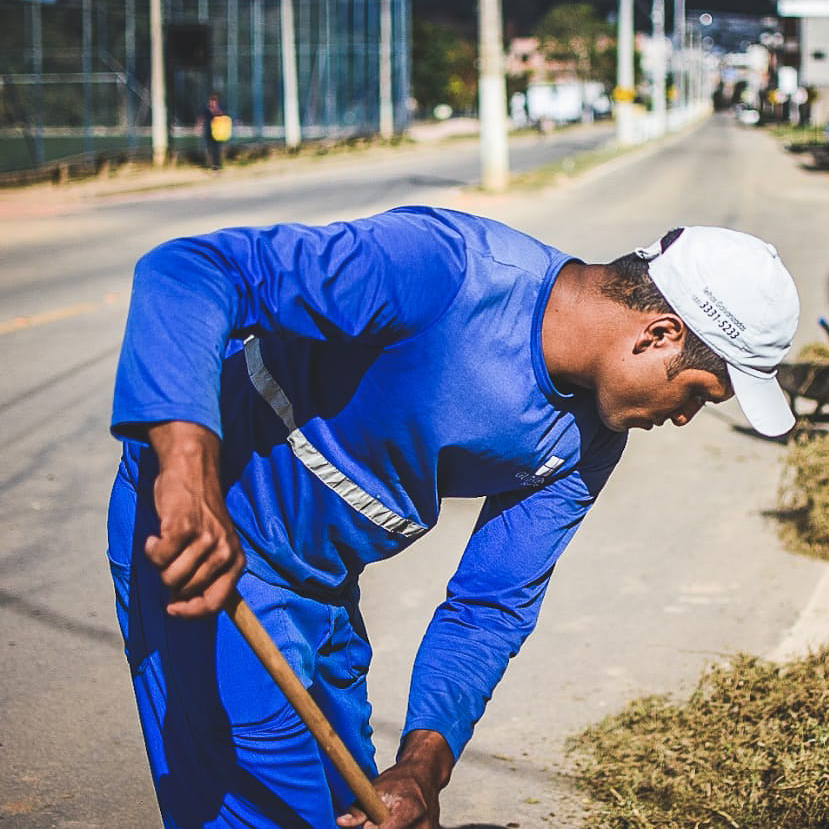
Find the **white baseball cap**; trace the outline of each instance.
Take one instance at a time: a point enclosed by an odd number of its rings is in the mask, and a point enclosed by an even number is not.
[[[726,363],[735,394],[746,417],[754,429],[767,436],[779,435],[791,430],[795,420],[786,398],[776,379],[776,368],[790,348],[798,324],[799,302],[793,279],[773,246],[752,235],[719,227],[683,227],[678,238],[663,250],[661,240],[635,253],[648,261],[649,274],[661,293],[692,331]]]

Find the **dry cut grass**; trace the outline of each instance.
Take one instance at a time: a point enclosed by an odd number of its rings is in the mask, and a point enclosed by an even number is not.
[[[787,454],[779,498],[781,536],[789,548],[793,551],[819,558],[829,560],[829,431],[804,431],[793,438]]]
[[[829,647],[804,659],[780,667],[745,655],[707,672],[688,702],[676,703],[663,696],[635,700],[625,710],[602,721],[571,741],[582,784],[598,804],[589,826],[614,827],[748,827],[764,829],[829,827]]]
[[[817,428],[801,428],[790,441],[779,492],[779,512],[781,535],[791,551],[829,560],[829,430]],[[821,343],[806,345],[797,356],[797,362],[824,363],[829,364],[829,348]]]

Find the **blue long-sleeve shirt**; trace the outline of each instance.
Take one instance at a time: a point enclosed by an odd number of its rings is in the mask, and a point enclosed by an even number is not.
[[[202,424],[222,437],[222,474],[229,509],[247,554],[249,568],[264,580],[331,600],[352,588],[365,565],[397,553],[436,523],[442,497],[486,497],[486,503],[455,575],[425,635],[415,663],[405,732],[421,728],[443,733],[457,758],[509,661],[534,626],[553,567],[621,455],[626,436],[603,427],[590,392],[559,393],[544,366],[541,338],[541,320],[557,274],[572,257],[496,222],[447,210],[411,207],[352,222],[313,227],[296,225],[235,229],[166,243],[144,257],[137,266],[127,329],[117,377],[112,428],[117,437],[142,440],[147,423],[181,419]]]

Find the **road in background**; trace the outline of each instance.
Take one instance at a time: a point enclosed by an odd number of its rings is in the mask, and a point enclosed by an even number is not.
[[[367,214],[406,202],[438,204],[499,218],[587,260],[602,261],[647,243],[675,224],[724,224],[764,236],[776,244],[800,283],[804,311],[799,343],[820,338],[815,321],[827,308],[829,194],[823,179],[800,169],[769,136],[720,116],[687,133],[635,151],[576,180],[551,189],[487,196],[463,185],[477,181],[474,143],[457,141],[304,161],[294,173],[284,166],[243,169],[189,188],[124,193],[148,185],[111,186],[107,195],[72,200],[63,190],[36,203],[16,195],[0,198],[3,221],[0,245],[0,340],[5,366],[0,382],[0,428],[3,543],[0,549],[0,820],[13,827],[150,827],[159,825],[116,622],[105,557],[105,506],[119,450],[107,434],[113,376],[134,262],[145,250],[169,237],[234,225],[292,220],[316,222]],[[577,826],[580,801],[561,772],[565,737],[641,693],[688,691],[706,663],[740,651],[763,654],[773,649],[795,621],[827,566],[783,553],[771,518],[784,447],[748,431],[735,403],[704,410],[690,427],[637,434],[596,508],[557,568],[538,629],[508,672],[442,800],[446,826]],[[454,568],[479,504],[450,502],[437,529],[395,560],[368,569],[363,580],[364,608],[376,655],[370,678],[380,765],[391,762],[404,715],[408,671],[420,636]],[[602,135],[591,130],[519,142],[550,159],[567,142]]]

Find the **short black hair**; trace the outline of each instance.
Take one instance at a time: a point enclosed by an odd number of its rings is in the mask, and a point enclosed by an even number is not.
[[[647,259],[634,252],[615,259],[605,266],[607,277],[599,288],[604,296],[627,307],[641,312],[670,313],[680,316],[659,290],[649,275]],[[672,359],[667,366],[668,379],[672,379],[685,369],[696,369],[711,373],[727,385],[729,381],[726,362],[709,347],[688,327],[686,322],[686,336],[683,351]],[[681,234],[684,228],[675,228],[664,235],[660,241],[663,253]]]

